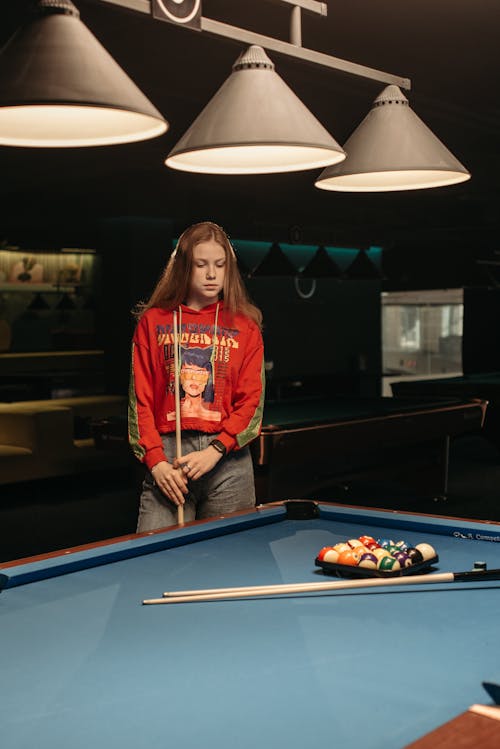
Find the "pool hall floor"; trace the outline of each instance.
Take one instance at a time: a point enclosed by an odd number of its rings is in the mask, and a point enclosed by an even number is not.
[[[135,528],[140,470],[131,460],[130,469],[118,472],[89,474],[83,476],[0,486],[0,561],[4,561],[73,546],[133,532]],[[467,435],[452,442],[450,451],[449,490],[446,501],[436,501],[380,483],[352,483],[347,490],[336,482],[311,498],[344,503],[500,521],[500,451],[480,435]]]

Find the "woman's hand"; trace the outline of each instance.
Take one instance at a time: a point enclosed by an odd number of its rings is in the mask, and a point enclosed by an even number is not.
[[[174,466],[181,469],[185,477],[195,481],[200,478],[205,474],[212,470],[222,457],[221,453],[213,447],[209,445],[208,447],[202,450],[189,453],[174,461]]]
[[[154,466],[151,470],[152,475],[155,483],[163,493],[176,505],[184,504],[185,500],[184,495],[188,492],[186,475],[180,468],[165,461],[162,461]]]

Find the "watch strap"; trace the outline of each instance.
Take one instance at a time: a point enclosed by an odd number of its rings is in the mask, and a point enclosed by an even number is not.
[[[225,456],[227,451],[225,446],[220,440],[216,439],[214,439],[208,444],[213,447],[220,453],[224,456]]]

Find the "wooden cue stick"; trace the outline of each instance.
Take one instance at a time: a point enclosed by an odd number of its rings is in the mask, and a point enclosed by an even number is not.
[[[474,582],[500,579],[500,569],[462,572],[456,573],[451,572],[416,575],[400,576],[393,578],[364,578],[355,580],[351,579],[321,583],[310,583],[275,585],[219,589],[219,592],[208,593],[202,590],[192,595],[180,595],[144,600],[142,604],[166,604],[226,600],[243,597],[266,596],[271,596],[300,593],[331,591],[361,588],[378,587],[403,586],[434,583],[463,582]]]
[[[197,596],[201,594],[208,595],[223,593],[231,593],[235,595],[239,594],[241,591],[246,592],[256,591],[258,592],[263,591],[264,593],[270,589],[277,589],[283,593],[286,593],[286,589],[290,587],[296,588],[299,583],[286,583],[288,584],[265,585],[261,585],[221,588],[184,590],[174,591],[167,591],[163,593],[163,597],[178,597]],[[314,592],[315,588],[320,590],[325,583],[321,582],[304,583],[300,585],[307,586],[307,590]]]
[[[178,330],[177,311],[173,310],[173,317],[174,343],[174,386],[175,408],[176,438],[176,456],[178,460],[182,457],[181,436],[180,400],[179,377],[179,362],[178,349],[179,345]],[[184,507],[182,503],[177,506],[177,519],[179,525],[184,525]]]

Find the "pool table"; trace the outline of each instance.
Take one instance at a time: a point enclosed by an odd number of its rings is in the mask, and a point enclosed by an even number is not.
[[[471,373],[460,376],[432,379],[418,380],[403,380],[391,383],[392,391],[398,400],[402,397],[406,402],[412,397],[417,401],[423,398],[444,399],[456,398],[461,399],[478,399],[489,402],[484,425],[483,435],[500,448],[500,372],[487,372],[485,373]]]
[[[487,403],[457,398],[438,399],[429,397],[411,398],[353,398],[340,397],[331,399],[315,398],[265,402],[261,435],[252,445],[258,502],[314,495],[325,486],[330,493],[332,483],[347,484],[353,479],[390,479],[405,489],[434,498],[444,498],[447,493],[449,448],[451,437],[482,429]]]
[[[485,561],[491,569],[500,567],[500,524],[307,502],[265,504],[254,511],[142,535],[119,538],[91,546],[2,565],[0,571],[4,587],[0,595],[2,654],[0,697],[2,749],[164,749],[171,746],[180,749],[255,749],[259,747],[297,749],[318,746],[400,749],[478,702],[491,704],[481,682],[500,682],[498,623],[500,619],[500,582],[479,580],[471,583],[424,583],[416,585],[169,605],[143,606],[142,600],[159,597],[166,590],[290,582],[314,582],[326,578],[314,561],[321,547],[364,534],[432,543],[440,558],[434,571],[469,571],[477,560]]]

